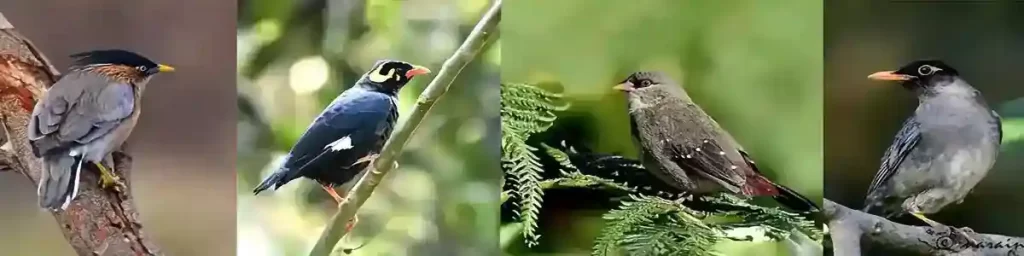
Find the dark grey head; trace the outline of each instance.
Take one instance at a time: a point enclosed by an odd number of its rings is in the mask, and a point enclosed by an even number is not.
[[[914,91],[929,90],[936,89],[933,87],[949,84],[944,82],[952,81],[959,76],[958,71],[943,62],[939,60],[917,60],[906,65],[894,71],[885,71],[877,72],[868,76],[869,79],[891,81],[899,81],[906,88]]]
[[[614,88],[626,92],[643,91],[653,87],[654,88],[660,87],[665,84],[676,86],[674,81],[673,81],[666,75],[660,72],[654,71],[642,71],[638,72],[635,72],[630,75],[618,85]]]
[[[641,108],[668,101],[683,100],[689,100],[688,96],[682,88],[673,80],[663,73],[655,71],[643,71],[633,73],[613,88],[627,93],[628,102],[631,109]]]
[[[392,94],[396,93],[414,77],[418,75],[426,74],[431,71],[424,67],[411,64],[403,61],[391,60],[379,60],[374,65],[370,71],[365,74],[357,83],[358,85],[368,89]]]
[[[71,66],[71,70],[95,70],[108,75],[117,76],[122,76],[135,79],[140,79],[154,75],[161,72],[172,72],[175,68],[165,65],[159,64],[147,58],[136,53],[124,50],[113,49],[111,50],[100,50],[78,53],[70,55],[74,60]]]

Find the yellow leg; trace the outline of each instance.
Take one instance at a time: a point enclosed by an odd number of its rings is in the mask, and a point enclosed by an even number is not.
[[[124,185],[120,178],[115,174],[109,170],[101,163],[94,163],[98,169],[100,173],[100,181],[101,187],[107,189],[113,187],[116,189],[119,189],[119,187]]]
[[[964,238],[972,244],[978,244],[978,241],[972,238],[968,233],[969,228],[965,227],[961,229],[962,228],[956,228],[942,224],[936,221],[930,219],[926,217],[923,213],[915,212],[911,212],[911,215],[923,221],[929,225],[933,228],[948,227],[951,231],[956,233]]]
[[[922,213],[912,212],[911,215],[923,221],[932,227],[939,227],[946,226],[936,221],[932,220],[928,218]]]

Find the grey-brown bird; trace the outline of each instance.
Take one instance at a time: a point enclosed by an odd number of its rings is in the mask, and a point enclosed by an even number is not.
[[[103,160],[126,140],[134,127],[139,116],[141,96],[149,79],[157,73],[174,71],[172,67],[156,63],[138,54],[123,50],[99,50],[70,55],[75,59],[68,72],[55,83],[35,105],[28,127],[28,135],[35,155],[43,159],[44,169],[37,191],[41,207],[55,211],[65,209],[77,195],[83,166],[90,162],[100,173],[101,186],[108,188],[121,185],[121,181],[110,167],[103,164]]]
[[[762,175],[750,157],[726,130],[721,128],[718,123],[690,98],[682,87],[660,72],[635,72],[614,88],[627,93],[629,112],[633,137],[642,150],[641,160],[648,170],[664,181],[680,190],[698,194],[721,191],[746,196],[772,196],[781,204],[798,211],[817,211],[818,207],[810,200],[790,189],[773,182]]]

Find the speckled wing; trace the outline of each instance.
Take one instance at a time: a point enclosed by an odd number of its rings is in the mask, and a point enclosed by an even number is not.
[[[135,90],[132,85],[113,80],[102,75],[86,72],[74,72],[66,75],[53,85],[42,100],[38,102],[33,111],[29,126],[29,138],[32,142],[34,153],[39,156],[52,153],[56,150],[64,150],[79,145],[87,144],[114,131],[123,121],[131,116],[135,107]]]
[[[645,151],[658,161],[662,172],[667,172],[659,175],[670,179],[669,183],[684,181],[689,183],[691,190],[696,182],[683,171],[691,175],[696,174],[702,178],[712,180],[733,192],[739,192],[744,184],[744,178],[736,168],[746,168],[745,164],[738,166],[731,157],[735,156],[739,159],[737,150],[730,146],[721,144],[727,138],[722,138],[712,129],[710,118],[701,111],[696,109],[688,109],[684,102],[677,104],[661,104],[631,113],[634,128],[634,132]],[[675,113],[670,115],[657,113]]]
[[[896,174],[900,165],[915,147],[921,139],[920,126],[915,117],[912,116],[904,122],[903,126],[896,136],[893,142],[882,157],[882,162],[880,167],[873,179],[869,187],[869,194],[879,188]]]

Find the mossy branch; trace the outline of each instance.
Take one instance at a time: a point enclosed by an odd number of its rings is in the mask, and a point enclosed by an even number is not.
[[[385,145],[380,155],[370,168],[349,191],[347,201],[342,203],[338,212],[334,215],[310,253],[311,256],[326,256],[330,254],[340,239],[346,235],[345,226],[349,220],[353,218],[359,209],[366,201],[386,174],[394,167],[394,163],[411,136],[433,106],[448,90],[451,84],[459,74],[469,63],[473,61],[489,39],[495,34],[501,15],[502,0],[495,0],[493,4],[476,25],[463,43],[450,58],[445,61],[441,69],[419,97],[410,116],[400,124]]]

